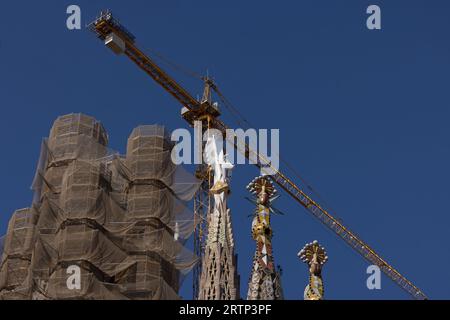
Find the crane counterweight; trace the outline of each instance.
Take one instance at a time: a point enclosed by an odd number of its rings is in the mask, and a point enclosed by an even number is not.
[[[106,46],[110,48],[113,52],[117,54],[121,54],[125,52],[125,42],[118,36],[114,33],[110,33],[105,39],[104,42]]]

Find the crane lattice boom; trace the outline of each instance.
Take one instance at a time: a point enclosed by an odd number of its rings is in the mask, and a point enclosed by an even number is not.
[[[209,100],[197,101],[187,91],[166,73],[135,45],[135,37],[114,18],[109,11],[102,13],[90,26],[91,30],[95,32],[101,40],[115,52],[124,54],[128,57],[182,104],[183,108],[182,113],[183,118],[191,125],[197,120],[203,121],[207,119],[209,127],[217,129],[224,133],[229,128],[217,118],[220,114],[215,106],[211,104]],[[234,143],[235,136],[230,137],[225,135],[238,151],[242,153],[248,158],[259,159],[255,164],[261,169],[270,168],[273,180],[295,200],[303,206],[316,218],[336,234],[361,255],[372,264],[376,265],[394,282],[416,299],[427,299],[426,295],[417,287],[383,259],[369,246],[311,198],[284,174],[272,166],[270,162],[261,155],[254,151],[244,142]],[[214,90],[218,89],[209,79],[205,79],[206,85]]]

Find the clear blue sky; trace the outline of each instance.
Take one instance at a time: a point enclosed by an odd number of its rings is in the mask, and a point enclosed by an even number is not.
[[[67,5],[77,4],[81,6],[83,26],[103,8],[110,8],[135,35],[144,48],[155,49],[179,64],[202,73],[208,69],[227,96],[251,122],[262,128],[280,128],[282,154],[321,195],[343,221],[432,299],[450,298],[450,218],[449,209],[450,177],[449,110],[450,40],[450,2],[443,0],[368,1],[364,0],[254,1],[59,1],[48,1],[2,1],[0,5],[0,130],[2,181],[0,185],[0,233],[4,233],[12,211],[31,204],[32,194],[30,189],[42,137],[46,137],[53,121],[58,115],[74,112],[88,113],[101,121],[109,132],[112,148],[124,152],[127,138],[133,128],[141,124],[162,123],[172,128],[187,127],[179,115],[178,103],[127,59],[115,56],[88,31],[69,31],[65,25]],[[307,268],[295,256],[304,243],[317,239],[326,247],[330,259],[323,271],[327,299],[408,299],[407,295],[384,276],[381,291],[369,291],[365,284],[367,263],[287,196],[283,194],[276,204],[287,215],[273,218],[274,234],[273,244],[276,262],[282,265],[285,296],[290,299],[301,298],[307,279]],[[250,231],[252,205],[243,199],[247,194],[245,186],[258,172],[250,166],[238,166],[234,172],[230,205],[232,211],[241,278],[241,292],[245,296],[254,247]],[[382,12],[382,31],[370,31],[365,27],[366,9],[369,4],[380,4]],[[201,93],[202,84],[171,71],[195,95]],[[182,290],[183,297],[191,297],[189,277]],[[230,113],[222,118],[231,123]]]

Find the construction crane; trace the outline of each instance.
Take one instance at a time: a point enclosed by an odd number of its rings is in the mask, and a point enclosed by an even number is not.
[[[219,129],[224,135],[228,128],[219,118],[220,113],[216,104],[211,102],[211,92],[215,91],[219,96],[223,96],[213,81],[207,77],[204,77],[204,92],[203,97],[200,101],[192,97],[189,92],[180,85],[157,65],[154,61],[137,47],[134,35],[130,32],[116,19],[112,15],[110,11],[101,12],[99,17],[88,26],[112,51],[118,54],[124,54],[128,57],[141,69],[145,72],[174,97],[183,107],[181,113],[182,117],[193,127],[195,121],[200,121],[207,124],[207,128]],[[384,273],[399,286],[416,299],[423,300],[428,299],[422,291],[387,262],[367,244],[345,226],[318,203],[309,196],[289,178],[270,163],[265,157],[249,148],[248,144],[243,143],[233,143],[234,147],[248,158],[257,159],[254,163],[260,169],[270,169],[274,181],[288,194],[311,214],[338,236],[363,257],[372,264],[377,265],[380,269]],[[208,199],[208,186],[206,182],[201,189],[199,196],[198,208],[204,215]],[[201,256],[201,244],[199,240],[202,230],[198,229],[194,237],[195,252]],[[208,182],[208,174],[206,168],[197,170],[197,175]],[[199,274],[198,268],[194,273],[194,282]],[[234,141],[234,137],[227,136],[227,141]],[[199,289],[194,286],[194,292]]]

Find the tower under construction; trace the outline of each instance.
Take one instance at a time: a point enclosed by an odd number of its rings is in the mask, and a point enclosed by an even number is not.
[[[0,298],[5,299],[179,299],[178,291],[182,275],[191,270],[198,259],[182,245],[193,231],[193,215],[183,203],[192,198],[199,184],[191,175],[176,173],[183,168],[174,165],[170,158],[173,145],[165,128],[161,126],[141,126],[133,130],[128,140],[127,153],[123,156],[107,148],[108,136],[102,125],[93,118],[82,114],[71,114],[57,118],[52,128],[49,138],[44,140],[34,183],[35,196],[32,207],[16,211],[9,223],[0,269]],[[70,282],[72,271],[78,280]]]

